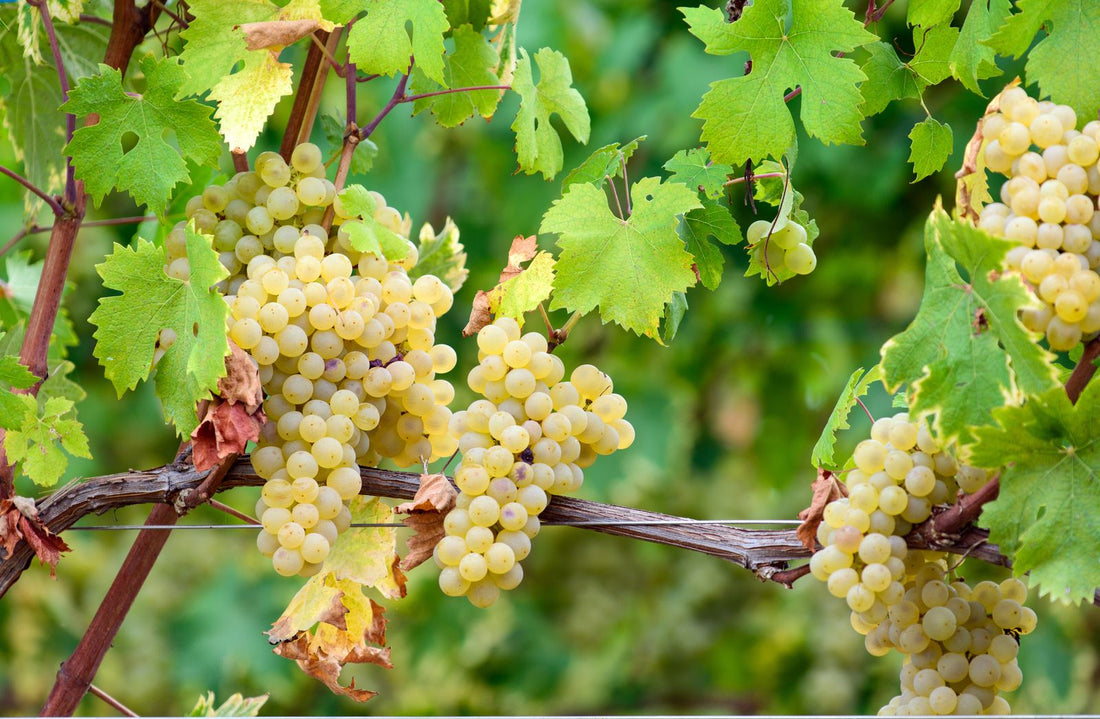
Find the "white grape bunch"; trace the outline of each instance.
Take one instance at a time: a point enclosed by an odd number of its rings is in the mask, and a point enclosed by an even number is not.
[[[752,223],[746,231],[746,238],[749,245],[754,247],[761,261],[772,274],[786,269],[797,275],[808,275],[816,268],[817,258],[807,239],[807,230],[793,219],[772,232],[773,220],[759,220]]]
[[[1092,120],[1077,130],[1078,118],[1071,107],[1033,100],[1019,86],[1004,90],[999,97],[999,109],[982,120],[985,164],[991,171],[1009,178],[1001,187],[1000,200],[982,207],[978,226],[988,233],[1018,243],[1005,258],[1005,268],[1021,274],[1037,299],[1035,305],[1021,310],[1021,320],[1028,329],[1044,333],[1051,349],[1066,351],[1100,330],[1100,226],[1097,199],[1100,194],[1100,121]]]
[[[614,391],[611,379],[592,365],[578,365],[566,381],[564,363],[549,352],[546,338],[536,332],[522,334],[517,321],[503,316],[477,333],[480,362],[468,374],[468,386],[483,397],[451,417],[450,429],[463,455],[454,475],[459,492],[455,508],[445,517],[445,535],[434,551],[442,591],[449,596],[465,596],[476,606],[487,607],[497,599],[500,591],[516,588],[524,577],[521,563],[531,551],[531,541],[540,530],[539,516],[553,495],[574,492],[583,484],[585,469],[599,456],[631,446],[635,430],[625,418],[628,403]]]
[[[913,424],[905,412],[874,422],[870,438],[857,445],[853,457],[855,467],[846,474],[848,496],[828,503],[816,536],[822,547],[810,560],[810,573],[827,584],[828,591],[849,604],[852,627],[865,637],[865,647],[871,655],[882,656],[896,649],[907,656],[901,675],[902,693],[879,712],[885,714],[1001,713],[1009,706],[997,692],[1017,689],[1022,676],[1015,661],[1019,635],[1029,633],[1035,626],[1035,612],[1021,605],[1026,598],[1026,585],[1013,578],[999,584],[984,581],[972,588],[960,579],[950,580],[944,553],[908,549],[904,537],[913,526],[931,517],[933,507],[956,503],[959,492],[972,495],[990,480],[988,471],[958,463],[951,453],[943,449],[924,423]]]
[[[397,262],[353,249],[343,223],[357,219],[343,205],[333,184],[325,178],[319,148],[307,143],[294,149],[289,166],[276,152],[259,155],[254,171],[238,173],[223,186],[212,186],[188,203],[188,219],[198,231],[210,234],[223,264],[232,274],[225,284],[229,337],[254,358],[267,397],[263,406],[268,419],[251,459],[255,470],[266,481],[255,511],[263,526],[256,543],[281,575],[309,575],[318,571],[337,537],[352,522],[347,503],[361,491],[359,465],[376,466],[384,456],[405,468],[453,454],[458,444],[449,431],[453,386],[437,376],[455,367],[455,350],[434,340],[436,321],[454,303],[451,288],[435,276],[425,274],[413,280],[407,272],[417,261],[416,247],[407,239],[411,223],[373,192],[376,209],[373,219],[405,239],[408,254]],[[185,278],[188,274],[182,223],[168,233],[166,273]],[[330,210],[334,231],[326,232],[322,223]]]

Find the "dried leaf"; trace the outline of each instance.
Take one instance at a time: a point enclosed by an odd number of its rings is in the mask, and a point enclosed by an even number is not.
[[[357,701],[364,702],[376,696],[377,692],[355,688],[354,679],[346,688],[338,682],[344,664],[338,658],[323,651],[314,651],[311,647],[310,636],[303,632],[293,641],[278,645],[274,650],[275,653],[286,658],[295,660],[302,670],[322,682],[335,694],[349,697]],[[344,657],[345,662],[370,663],[392,669],[388,648],[362,647]]]
[[[522,272],[521,263],[532,260],[537,252],[537,237],[533,235],[527,237],[519,236],[515,237],[508,253],[508,264],[501,272],[498,283],[502,283]]]
[[[216,397],[209,405],[202,421],[192,434],[193,458],[195,468],[201,471],[217,465],[221,460],[230,455],[243,453],[248,442],[258,440],[262,426],[267,419],[261,409],[254,414],[248,412],[245,405],[226,403]]]
[[[416,512],[448,512],[454,508],[457,491],[444,474],[440,473],[432,474],[421,473],[420,478],[420,485],[413,499],[396,507],[394,511],[398,513],[409,514]]]
[[[823,518],[823,513],[826,505],[830,502],[847,496],[846,488],[830,470],[819,469],[817,478],[812,484],[813,497],[809,507],[799,512],[798,516],[802,521],[795,532],[806,548],[811,551],[815,551],[817,530]]]
[[[470,319],[468,323],[462,332],[464,337],[470,337],[492,322],[492,317],[490,309],[490,300],[488,294],[482,290],[478,290],[473,301]]]
[[[278,20],[244,23],[239,26],[245,36],[247,49],[253,51],[268,48],[280,49],[295,42],[321,28],[321,24],[316,19],[300,19],[298,20]]]
[[[432,557],[436,544],[446,535],[443,524],[445,513],[432,511],[412,514],[403,520],[405,525],[413,529],[414,533],[407,539],[408,552],[401,562],[401,569],[407,571],[412,569]]]
[[[249,413],[253,414],[263,403],[263,391],[257,368],[249,354],[230,341],[230,352],[225,361],[227,375],[218,381],[218,394],[229,403],[240,403],[244,405]]]
[[[41,562],[50,566],[51,576],[55,576],[55,568],[62,552],[71,551],[69,547],[60,536],[53,533],[39,519],[37,509],[32,499],[16,496],[11,498],[0,500],[0,546],[4,547],[4,557],[11,557],[18,542],[23,539],[29,544]]]

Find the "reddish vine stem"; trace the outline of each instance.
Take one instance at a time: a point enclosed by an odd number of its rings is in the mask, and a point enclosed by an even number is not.
[[[1094,362],[1100,355],[1100,336],[1086,343],[1082,356],[1075,367],[1065,386],[1066,392],[1071,402],[1076,403],[1080,395],[1095,373],[1097,368]]]
[[[316,44],[311,43],[307,52],[295,98],[283,137],[280,153],[285,162],[289,162],[291,154],[298,140],[300,130],[305,119],[313,85],[317,80],[318,70],[321,66],[322,52]],[[321,32],[326,40],[329,33]]]
[[[157,220],[157,216],[131,216],[133,217],[115,218],[81,222],[81,229],[93,227],[125,225]],[[52,230],[52,225],[45,226],[33,225],[23,228],[12,237],[0,250],[0,257],[12,249],[21,239],[28,236]]]
[[[26,178],[5,166],[0,165],[0,173],[6,175],[21,185],[44,201],[57,216],[64,214],[64,210],[57,200]]]
[[[40,716],[71,716],[82,698],[88,691],[102,661],[168,538],[171,530],[145,529],[140,532],[100,605],[88,628],[70,658],[62,664]],[[236,460],[236,455],[230,455],[201,480],[195,489],[180,493],[173,504],[158,504],[150,512],[145,524],[153,526],[174,525],[180,516],[212,496]]]

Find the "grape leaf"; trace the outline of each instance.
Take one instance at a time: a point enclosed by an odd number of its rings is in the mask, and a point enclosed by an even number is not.
[[[0,355],[0,382],[21,389],[27,389],[37,382],[38,378],[24,365],[20,363],[18,356],[12,355]]]
[[[23,0],[16,2],[17,14],[16,22],[19,44],[23,46],[24,55],[38,66],[45,63],[42,48],[44,34],[40,9]],[[47,0],[47,5],[56,33],[58,28],[77,22],[84,8],[84,0]]]
[[[547,48],[540,49],[535,55],[535,61],[539,68],[540,78],[537,84],[533,80],[531,61],[526,51],[520,48],[520,57],[515,66],[512,88],[520,97],[520,106],[511,128],[516,134],[516,148],[519,166],[526,174],[541,172],[546,179],[552,178],[562,167],[563,159],[561,142],[550,121],[551,115],[558,114],[571,134],[584,145],[589,141],[590,119],[583,97],[572,86],[572,76],[568,61],[562,54]]]
[[[676,291],[683,291],[695,283],[691,256],[676,233],[677,216],[701,206],[696,192],[679,183],[662,183],[659,178],[647,177],[638,182],[630,189],[634,207],[628,219],[620,219],[611,213],[604,190],[589,184],[573,184],[544,215],[539,232],[558,233],[559,256],[552,309],[562,308],[587,313],[598,306],[602,320],[615,322],[629,330],[649,336],[655,336],[666,305]]]
[[[866,76],[851,59],[836,57],[835,52],[847,53],[878,38],[866,30],[840,0],[823,0],[790,4],[782,0],[756,0],[735,23],[727,23],[724,11],[707,7],[681,8],[692,34],[704,42],[707,53],[718,55],[748,52],[753,62],[751,74],[714,82],[692,116],[704,121],[702,136],[715,160],[732,164],[782,155],[795,139],[794,123],[783,98],[787,90],[802,87],[801,117],[807,133],[827,143],[862,144],[859,84]]]
[[[918,98],[926,87],[940,83],[950,75],[949,56],[956,44],[959,31],[949,26],[941,25],[926,30],[917,26],[913,31],[914,46],[918,49],[913,58],[907,62],[902,62],[892,46],[881,42],[867,45],[869,56],[862,67],[868,79],[861,85],[860,90],[863,103],[861,109],[868,117],[881,112],[894,100],[909,98]]]
[[[39,65],[21,53],[20,45],[7,37],[14,29],[14,21],[0,10],[0,66],[0,71],[7,82],[0,90],[0,111],[15,158],[23,163],[25,177],[38,187],[51,194],[61,193],[65,179],[65,136],[56,129],[64,126],[64,114],[58,109],[64,101],[55,68],[51,64]],[[58,44],[70,83],[99,71],[93,58],[103,57],[110,29],[95,24],[81,23],[77,25],[59,25],[55,27]],[[36,195],[28,191],[24,194],[25,215],[35,215],[43,203]]]
[[[1029,573],[1030,584],[1040,586],[1041,593],[1068,604],[1091,600],[1095,589],[1100,586],[1100,565],[1095,554],[1100,543],[1100,521],[1094,509],[1100,505],[1100,445],[1096,441],[1095,429],[1100,421],[1100,384],[1093,382],[1086,387],[1076,405],[1072,405],[1062,387],[1054,387],[1039,395],[1029,397],[1024,406],[1007,406],[994,410],[995,425],[975,429],[976,441],[968,461],[978,466],[1001,468],[999,499],[984,506],[979,522],[991,531],[990,539],[1013,559],[1015,574]]]
[[[872,383],[881,379],[882,373],[880,365],[876,365],[868,370],[860,368],[853,372],[832,411],[824,429],[815,445],[811,455],[811,464],[816,467],[837,470],[841,469],[834,457],[837,431],[849,429],[848,416],[860,397],[864,396]]]
[[[912,25],[918,25],[927,28],[945,23],[949,23],[961,4],[961,0],[911,0],[907,13],[907,24]]]
[[[994,50],[986,44],[1011,10],[1010,0],[974,0],[969,8],[958,39],[949,57],[949,64],[953,76],[957,79],[970,91],[984,96],[977,81],[1000,75],[1002,71],[996,66]]]
[[[243,152],[252,147],[281,98],[293,91],[293,71],[290,64],[279,62],[276,51],[261,50],[247,53],[241,70],[225,77],[210,91],[209,98],[219,104],[214,116],[219,122],[219,131],[232,151]]]
[[[729,165],[710,162],[709,153],[700,147],[687,150],[681,150],[663,165],[663,168],[671,174],[670,180],[680,182],[703,193],[707,198],[719,198],[724,192],[724,184],[734,169]]]
[[[625,144],[613,143],[604,146],[596,150],[579,165],[568,173],[563,180],[562,185],[563,192],[571,185],[578,182],[589,183],[600,185],[608,178],[614,179],[622,175],[623,167],[631,158],[641,142],[645,140],[647,136],[642,135]]]
[[[467,256],[464,246],[459,239],[459,229],[448,216],[439,234],[435,233],[434,228],[427,222],[420,230],[417,263],[409,273],[410,278],[414,279],[425,274],[430,274],[436,276],[449,286],[452,292],[456,292],[464,285],[470,271],[465,267]]]
[[[392,527],[359,527],[348,530],[333,547],[323,565],[321,572],[309,581],[324,582],[328,576],[337,581],[349,581],[355,584],[375,588],[385,597],[396,600],[405,596],[405,578],[398,567],[400,559],[396,549],[396,530]],[[350,509],[354,523],[383,524],[395,522],[392,508],[379,498],[359,496],[350,501]]]
[[[666,346],[671,343],[677,334],[682,321],[688,309],[688,304],[685,292],[675,292],[666,307],[662,318],[660,334],[660,343]]]
[[[216,706],[215,696],[213,692],[208,692],[204,695],[200,696],[195,706],[186,716],[193,717],[251,717],[258,716],[259,712],[270,696],[267,694],[246,698],[240,693],[233,694],[220,705]]]
[[[341,225],[341,229],[347,232],[353,248],[361,252],[369,253],[392,260],[402,259],[408,254],[408,246],[405,240],[380,222],[375,219],[376,201],[362,185],[350,185],[338,195],[345,209],[360,219],[347,220]]]
[[[444,33],[450,28],[442,5],[436,0],[372,0],[366,5],[367,16],[359,18],[349,33],[347,42],[350,60],[366,73],[392,76],[409,72],[410,56],[415,56],[415,66],[428,78],[440,84],[445,84],[444,63]],[[406,26],[411,26],[411,36]]]
[[[1012,243],[986,235],[969,224],[953,221],[938,205],[925,226],[925,247],[928,257],[924,295],[916,317],[906,330],[889,340],[882,348],[883,383],[891,393],[907,383],[913,415],[933,414],[936,433],[944,443],[954,438],[965,444],[971,440],[971,428],[990,422],[992,409],[1019,398],[1020,393],[1039,393],[1059,383],[1051,353],[1041,348],[1016,317],[1018,308],[1029,303],[1030,295],[1016,274],[992,279]],[[960,275],[956,262],[967,273],[968,281]]]
[[[708,198],[702,201],[702,207],[689,211],[683,215],[678,231],[685,243],[688,251],[692,254],[697,274],[703,286],[710,290],[716,289],[721,279],[724,262],[724,258],[721,252],[708,238],[712,237],[724,245],[735,245],[743,240],[740,229],[727,208],[712,199]]]
[[[51,397],[40,407],[34,396],[21,395],[17,397],[23,406],[22,421],[18,427],[8,427],[4,445],[9,460],[20,463],[21,471],[38,485],[45,487],[53,486],[60,479],[68,465],[68,459],[64,452],[77,457],[91,458],[87,439],[81,423],[71,414],[75,403],[63,397]]]
[[[1092,0],[1019,0],[1016,4],[1017,14],[1010,15],[987,43],[1000,54],[1019,58],[1027,51],[1026,77],[1028,85],[1038,85],[1042,95],[1049,96],[1054,102],[1071,105],[1080,118],[1095,118],[1100,110],[1100,86],[1095,81],[1095,58],[1100,52],[1100,5]],[[1045,29],[1047,35],[1032,46],[1039,29]]]
[[[375,157],[377,157],[379,150],[378,146],[367,137],[357,143],[352,153],[351,163],[349,167],[350,175],[360,175],[368,173],[372,168]],[[342,150],[343,141],[346,130],[346,123],[341,116],[323,113],[320,117],[323,134],[330,147],[333,156],[337,156]]]
[[[27,367],[20,363],[18,356],[14,354],[0,354],[0,428],[9,429],[17,428],[22,425],[26,414],[26,408],[20,396],[12,392],[10,388],[26,389],[34,385],[38,379]],[[0,340],[5,336],[0,332]]]
[[[358,15],[364,8],[364,4],[363,0],[319,0],[318,5],[324,19],[339,25],[346,25],[350,20]]]
[[[156,390],[164,404],[165,412],[181,435],[188,437],[198,424],[194,403],[208,397],[225,371],[224,357],[230,352],[224,326],[228,308],[221,294],[213,285],[228,276],[206,236],[197,234],[189,227],[186,234],[191,276],[187,282],[168,277],[164,272],[165,250],[139,237],[135,249],[116,244],[113,253],[96,268],[108,288],[120,291],[120,295],[103,297],[89,319],[96,327],[94,353],[120,396],[150,375],[158,333],[164,328],[174,329],[177,340],[167,349],[157,365]]]
[[[127,192],[140,204],[145,204],[158,215],[163,215],[173,186],[190,178],[182,155],[200,163],[216,164],[222,148],[209,117],[209,109],[193,100],[175,101],[175,97],[184,78],[184,72],[174,57],[158,60],[148,56],[141,61],[141,68],[146,77],[146,92],[139,98],[132,97],[123,89],[121,73],[103,64],[99,75],[86,77],[73,88],[63,110],[81,117],[94,113],[100,115],[98,124],[78,128],[66,149],[71,155],[77,178],[83,180],[88,193],[99,202],[114,188]],[[123,138],[130,133],[137,135],[137,142],[128,152],[123,153]],[[166,141],[165,133],[173,132],[179,145],[179,151]]]
[[[415,94],[435,92],[445,88],[455,88],[497,85],[499,80],[494,71],[499,59],[497,53],[485,37],[469,25],[463,25],[454,29],[453,38],[455,46],[454,52],[447,55],[444,61],[444,83],[432,83],[418,66],[413,69],[411,84]],[[445,127],[456,127],[475,115],[488,119],[492,117],[502,96],[502,90],[480,90],[445,94],[415,100],[413,104],[414,114],[430,109],[439,125]]]
[[[451,28],[457,28],[466,24],[471,24],[474,30],[481,31],[491,16],[493,1],[489,0],[441,0]]]
[[[515,318],[522,326],[524,314],[537,308],[539,304],[549,298],[552,292],[555,275],[555,260],[549,252],[539,252],[521,272],[498,285],[488,292],[491,313],[497,316],[507,316]]]
[[[909,135],[911,142],[911,153],[908,161],[913,164],[916,176],[913,183],[941,170],[953,150],[953,136],[950,126],[940,123],[930,116],[921,122],[916,124]]]
[[[35,299],[45,261],[31,262],[32,254],[30,250],[14,252],[4,260],[0,258],[0,275],[6,276],[6,280],[0,278],[0,324],[14,325],[28,319]],[[50,359],[59,359],[66,354],[67,348],[76,345],[79,341],[67,308],[63,304],[58,311],[50,339],[49,354]],[[72,287],[71,283],[66,283],[65,290],[66,295]]]

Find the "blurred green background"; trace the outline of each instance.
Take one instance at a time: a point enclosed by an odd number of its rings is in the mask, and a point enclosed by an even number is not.
[[[846,607],[809,578],[788,591],[718,559],[573,528],[551,527],[538,536],[523,584],[488,611],[440,595],[431,563],[412,571],[407,600],[386,604],[394,669],[349,668],[344,677],[381,694],[365,705],[339,698],[271,652],[263,634],[296,590],[296,582],[275,576],[247,530],[174,532],[96,678],[97,684],[143,715],[189,711],[200,692],[271,694],[265,714],[507,714],[872,713],[896,693],[900,656],[872,659],[848,624]],[[821,230],[818,270],[773,289],[741,276],[748,263],[741,248],[724,248],[728,270],[718,291],[693,290],[681,332],[669,349],[586,317],[559,352],[568,364],[595,361],[628,399],[639,439],[631,450],[600,460],[587,474],[581,497],[698,518],[792,518],[809,499],[810,450],[850,372],[875,363],[880,345],[913,318],[923,282],[922,224],[938,194],[950,205],[963,145],[986,102],[949,83],[925,96],[933,115],[955,127],[955,153],[942,173],[912,186],[907,134],[924,115],[917,102],[898,103],[866,125],[866,147],[826,147],[803,136],[793,178]],[[738,73],[745,57],[707,57],[670,1],[528,0],[522,11],[519,42],[531,50],[546,45],[565,52],[594,120],[588,149],[566,140],[566,169],[603,144],[649,135],[629,167],[632,178],[655,174],[676,151],[698,145],[699,123],[689,117],[709,82]],[[541,215],[560,192],[560,183],[516,174],[510,129],[517,99],[508,96],[495,119],[445,131],[399,107],[373,137],[381,149],[373,170],[360,180],[421,222],[455,218],[470,256],[471,277],[436,336],[453,342],[462,359],[451,379],[459,386],[476,352],[459,334],[475,290],[492,286],[512,236],[535,233]],[[0,714],[37,714],[62,661],[79,640],[134,536],[128,532],[68,532],[73,551],[59,564],[57,580],[36,564],[0,602]],[[115,241],[128,242],[134,228],[82,230],[72,266],[73,291],[67,301],[82,340],[72,355],[89,396],[80,407],[96,459],[72,463],[74,478],[155,466],[169,460],[177,444],[148,386],[119,400],[93,359],[89,315],[101,290],[93,268]],[[1035,599],[1040,628],[1023,643],[1024,686],[1009,699],[1018,713],[1100,712],[1097,609],[1060,607]],[[9,182],[0,187],[0,216],[11,235],[21,224],[22,198]],[[362,122],[389,97],[393,81],[382,79],[362,86]],[[290,103],[284,101],[255,151],[277,148]],[[139,214],[125,197],[112,197],[91,218]],[[903,2],[878,27],[883,35],[905,38]],[[93,523],[141,522],[147,509],[136,508],[89,519]],[[849,450],[870,423],[857,412],[842,445]],[[221,498],[250,511],[258,491],[236,490]],[[324,109],[342,114],[342,86],[330,81]],[[83,714],[111,714],[110,707],[89,696],[80,707]],[[186,522],[224,522],[224,516],[202,508]],[[891,411],[881,391],[868,402],[875,414]],[[1004,574],[976,565],[965,572],[974,579]],[[21,243],[41,256],[45,234]],[[733,193],[743,226],[753,217]],[[16,164],[6,144],[0,162]]]

